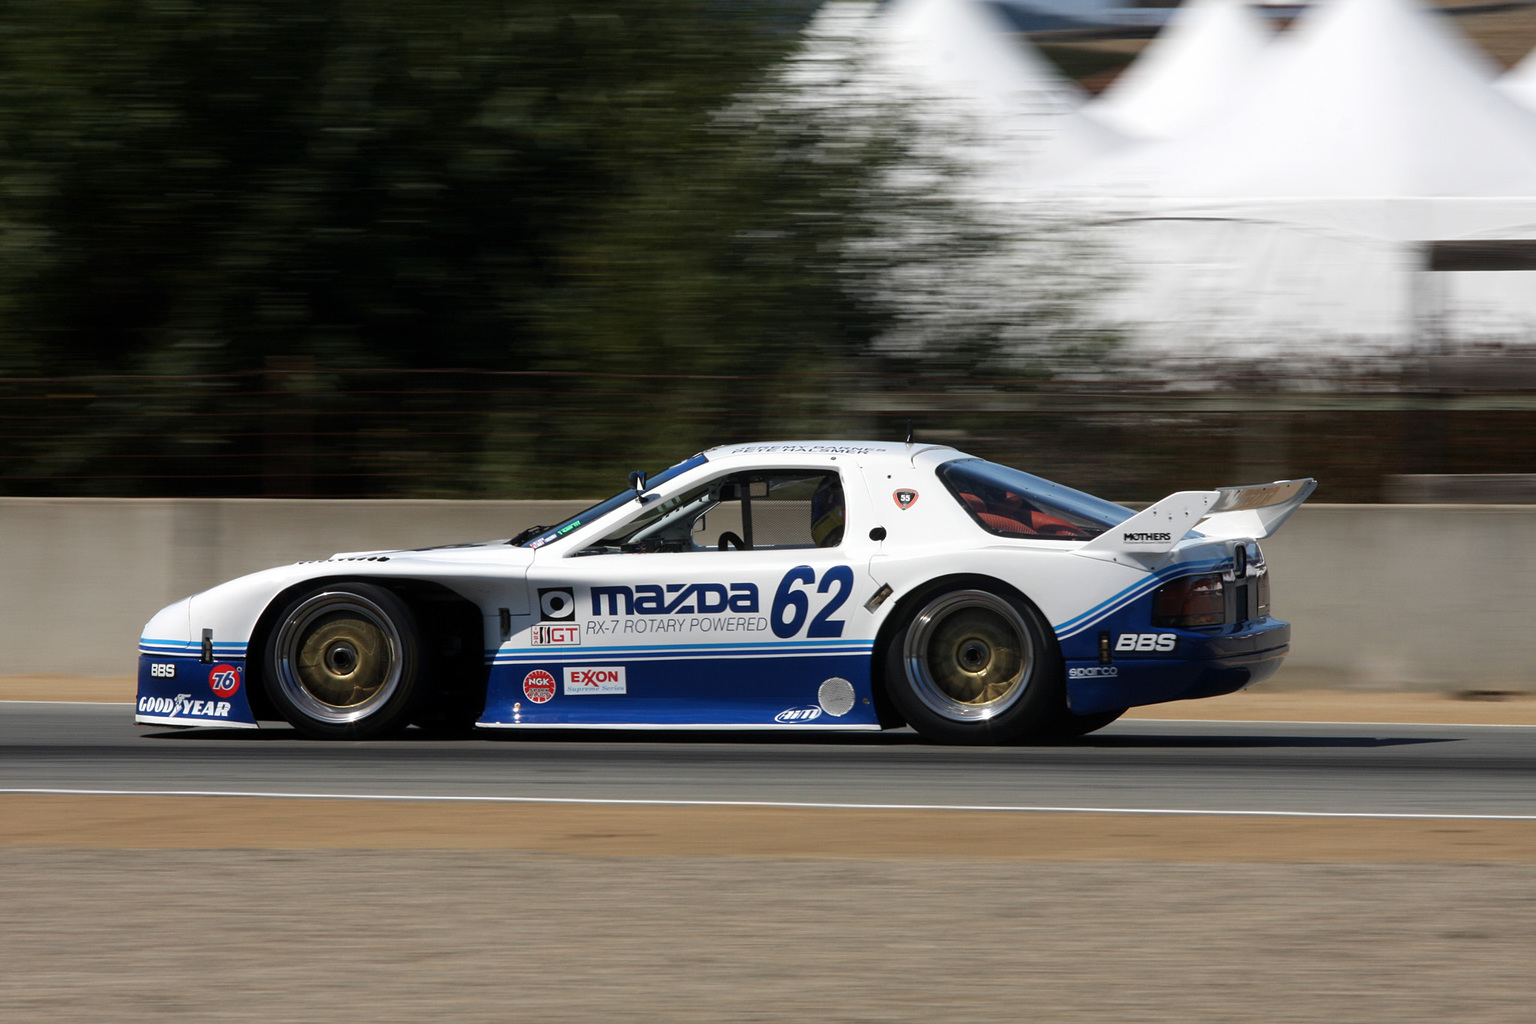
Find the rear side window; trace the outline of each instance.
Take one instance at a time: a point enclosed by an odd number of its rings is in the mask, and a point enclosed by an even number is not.
[[[976,523],[989,532],[1001,536],[1052,540],[1088,540],[1135,515],[1131,510],[1096,497],[1008,467],[978,459],[962,459],[942,464],[937,471],[939,478]]]

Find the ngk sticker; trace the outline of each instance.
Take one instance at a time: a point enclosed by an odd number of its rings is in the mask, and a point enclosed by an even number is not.
[[[555,694],[555,678],[545,670],[533,670],[526,675],[523,684],[523,690],[528,700],[536,704],[540,704],[550,701]]]
[[[564,672],[564,694],[569,695],[606,694],[626,694],[625,668],[621,666],[606,667],[598,666],[584,666],[582,667],[565,667]]]

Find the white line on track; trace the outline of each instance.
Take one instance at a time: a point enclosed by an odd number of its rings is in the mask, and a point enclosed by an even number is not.
[[[362,801],[578,805],[589,806],[623,806],[914,811],[958,811],[1014,813],[1049,813],[1333,819],[1465,821],[1536,821],[1536,814],[1491,814],[1395,812],[1347,812],[1240,809],[1236,810],[1025,805],[975,805],[699,800],[383,794],[315,793],[248,791],[27,788],[0,788],[0,795],[160,796]]]
[[[1241,725],[1281,726],[1285,725],[1398,727],[1411,726],[1449,728],[1471,728],[1536,729],[1536,723],[1467,723],[1445,722],[1303,720],[1279,719],[1193,719],[1125,718],[1116,723],[1123,725],[1142,724],[1219,725],[1224,724]],[[0,699],[0,704],[57,705],[131,708],[136,706],[131,702],[56,700],[30,700]]]
[[[132,702],[85,701],[67,700],[28,700],[7,699],[0,700],[0,704],[54,705],[77,706],[110,707],[121,707],[132,708],[136,705]]]

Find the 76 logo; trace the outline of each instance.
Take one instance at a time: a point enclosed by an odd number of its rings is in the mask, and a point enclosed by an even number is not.
[[[240,686],[240,674],[238,668],[229,664],[222,663],[213,666],[210,670],[209,677],[209,684],[212,691],[216,696],[228,698],[237,692]]]

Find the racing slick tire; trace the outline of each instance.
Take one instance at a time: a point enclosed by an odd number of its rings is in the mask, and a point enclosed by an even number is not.
[[[901,715],[924,739],[953,744],[1009,744],[1029,738],[1042,731],[1062,697],[1061,659],[1053,637],[1032,604],[982,579],[952,581],[952,585],[917,598],[886,645],[884,665],[887,695]]]
[[[278,711],[299,733],[312,738],[365,740],[395,733],[409,725],[425,687],[417,621],[408,605],[385,588],[363,583],[325,585],[298,596],[282,611],[262,659],[265,690]]]

